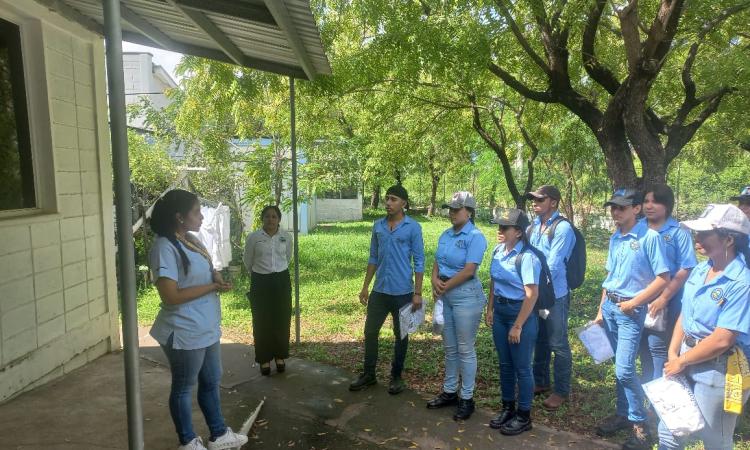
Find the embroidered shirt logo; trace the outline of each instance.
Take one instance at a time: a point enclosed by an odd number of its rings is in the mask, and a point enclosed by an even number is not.
[[[726,302],[726,298],[723,295],[723,289],[721,288],[715,288],[710,294],[710,296],[713,301],[717,303],[717,306],[724,306],[722,305]]]
[[[630,248],[634,251],[636,251],[640,249],[640,245],[639,241],[635,240],[632,240],[630,243]]]
[[[669,234],[664,234],[663,237],[664,241],[668,243],[672,241],[672,236]]]
[[[463,240],[457,240],[455,244],[457,248],[463,249],[467,248],[467,246],[466,241],[462,239]]]

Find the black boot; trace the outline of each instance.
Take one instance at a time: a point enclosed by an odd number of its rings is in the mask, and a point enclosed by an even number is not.
[[[455,393],[449,393],[443,392],[431,400],[427,402],[427,409],[437,409],[456,404],[458,401],[458,395]]]
[[[359,391],[364,389],[371,385],[378,383],[374,374],[366,373],[362,373],[358,379],[350,384],[349,389],[351,391]]]
[[[530,411],[519,410],[516,413],[515,417],[501,427],[500,432],[504,435],[513,436],[532,429],[532,424],[530,416]]]
[[[515,416],[516,412],[515,405],[515,401],[508,401],[502,400],[502,408],[498,416],[494,418],[489,422],[489,426],[494,429],[500,429],[503,425],[511,420]]]
[[[453,417],[453,419],[457,421],[462,420],[466,420],[470,418],[475,409],[475,404],[473,399],[463,399],[459,398],[457,410]]]

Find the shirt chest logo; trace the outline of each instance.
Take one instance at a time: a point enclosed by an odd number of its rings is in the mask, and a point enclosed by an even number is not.
[[[284,243],[286,242],[286,238],[284,237],[280,237],[279,240],[280,242]]]
[[[670,243],[672,240],[672,236],[669,234],[665,234],[664,233],[663,238],[666,243]]]
[[[629,245],[631,250],[636,251],[638,251],[640,248],[640,242],[636,240],[632,240]]]
[[[462,239],[456,241],[455,246],[461,249],[466,249],[467,247],[467,245],[466,240]]]
[[[719,307],[723,306],[726,302],[726,298],[723,295],[723,289],[721,288],[715,288],[710,294],[710,296],[711,300],[715,302]]]

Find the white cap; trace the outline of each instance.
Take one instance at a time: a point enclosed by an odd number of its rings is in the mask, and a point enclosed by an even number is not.
[[[697,231],[707,231],[719,228],[739,232],[746,235],[750,234],[750,221],[742,211],[734,205],[728,204],[709,204],[701,215],[696,220],[689,220],[681,222],[687,228]]]
[[[455,193],[454,193],[450,203],[445,204],[441,207],[445,208],[458,209],[463,207],[476,208],[476,201],[474,197],[470,192],[464,191],[460,191]]]

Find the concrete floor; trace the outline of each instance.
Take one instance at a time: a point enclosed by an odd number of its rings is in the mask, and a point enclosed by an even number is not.
[[[532,431],[516,437],[505,437],[486,425],[491,417],[491,411],[478,411],[467,423],[459,424],[451,420],[452,410],[427,410],[424,406],[425,398],[410,390],[396,396],[389,396],[383,384],[355,394],[346,389],[353,375],[339,369],[304,360],[289,359],[286,373],[263,378],[256,367],[252,367],[253,347],[223,341],[224,378],[222,384],[222,406],[228,424],[237,430],[264,396],[266,402],[244,450],[281,448],[342,450],[386,448],[454,449],[459,448],[484,449],[552,449],[557,448],[590,449],[617,448],[610,442],[598,441],[536,425]],[[0,405],[0,449],[39,450],[127,449],[127,431],[122,353],[117,352],[103,357],[64,377]],[[141,376],[146,450],[175,450],[177,443],[167,404],[171,376],[161,349],[144,332],[141,342]],[[195,402],[194,421],[198,433],[206,437],[208,431]]]

